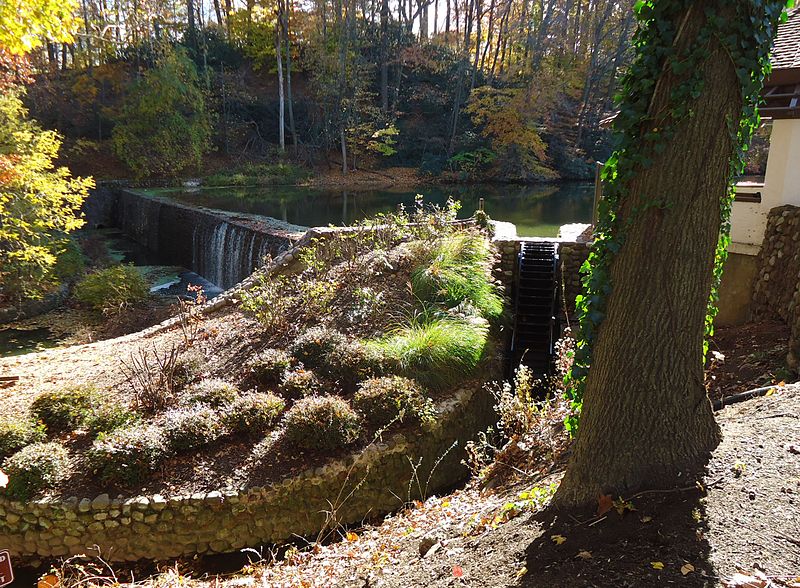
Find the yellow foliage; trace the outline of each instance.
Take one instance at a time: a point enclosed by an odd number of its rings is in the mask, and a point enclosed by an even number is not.
[[[0,4],[0,47],[14,54],[23,54],[41,46],[45,38],[68,43],[74,41],[71,33],[78,4],[75,0],[2,0]]]
[[[59,255],[63,252],[66,234],[82,226],[84,221],[78,216],[81,204],[94,183],[91,178],[72,178],[68,169],[55,167],[53,162],[61,145],[61,139],[56,132],[43,130],[27,118],[27,113],[16,91],[0,94],[0,220],[0,295],[11,296],[38,297],[54,279],[53,272]]]

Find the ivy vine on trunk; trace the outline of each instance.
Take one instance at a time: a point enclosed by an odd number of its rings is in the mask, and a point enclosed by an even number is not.
[[[769,50],[787,0],[639,0],[634,8],[640,24],[634,38],[635,60],[623,80],[615,129],[619,144],[603,170],[604,192],[593,250],[584,269],[584,293],[577,301],[581,332],[571,377],[570,396],[581,416],[566,423],[577,437],[573,456],[554,503],[573,507],[595,501],[599,494],[622,493],[644,487],[668,488],[702,467],[721,437],[703,383],[704,338],[712,333],[720,277],[728,245],[734,176],[743,169],[743,155],[759,119],[756,105],[769,68]]]

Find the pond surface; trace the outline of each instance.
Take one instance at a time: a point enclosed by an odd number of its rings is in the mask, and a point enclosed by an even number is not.
[[[426,202],[444,205],[450,196],[462,203],[459,217],[469,217],[477,210],[480,198],[485,198],[485,209],[492,219],[516,223],[518,236],[556,237],[559,227],[566,223],[590,222],[594,186],[590,183],[566,183],[522,186],[514,185],[502,186],[490,185],[448,186],[435,185],[409,190],[402,189],[351,191],[289,186],[234,187],[206,188],[192,191],[172,190],[155,190],[151,192],[190,204],[229,211],[250,213],[276,218],[296,225],[309,226],[347,225],[376,214],[395,211],[400,202],[408,208],[413,208],[416,194],[422,193]]]

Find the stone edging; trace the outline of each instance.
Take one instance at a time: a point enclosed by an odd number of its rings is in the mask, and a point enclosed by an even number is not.
[[[159,495],[112,499],[106,493],[91,499],[42,500],[23,503],[0,497],[0,548],[8,549],[12,556],[28,560],[39,557],[66,556],[90,552],[96,545],[105,559],[112,561],[173,558],[184,555],[228,552],[242,548],[286,540],[294,536],[315,536],[326,523],[326,512],[331,510],[331,504],[350,496],[337,510],[337,520],[341,523],[356,523],[367,517],[385,514],[400,507],[412,485],[412,498],[420,497],[416,480],[424,487],[429,479],[428,495],[466,476],[466,469],[461,462],[464,444],[495,420],[491,396],[484,388],[461,388],[450,398],[437,404],[438,417],[433,424],[423,428],[422,433],[396,433],[385,441],[373,443],[364,449],[267,486],[250,488],[237,492],[213,492],[182,496],[164,497]],[[414,475],[411,465],[421,458],[421,464]],[[459,447],[448,451],[455,442]]]

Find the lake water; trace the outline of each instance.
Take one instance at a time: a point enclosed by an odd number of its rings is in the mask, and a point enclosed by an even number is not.
[[[433,186],[411,190],[382,190],[348,191],[288,186],[206,188],[192,191],[172,190],[157,190],[152,192],[191,204],[223,210],[268,216],[301,226],[347,225],[376,214],[394,211],[400,202],[408,208],[413,207],[416,194],[421,192],[428,203],[444,204],[450,196],[462,203],[460,217],[470,217],[478,207],[480,197],[485,199],[485,211],[494,219],[516,223],[518,236],[556,237],[559,227],[567,223],[590,222],[594,187],[589,183],[565,183],[563,184],[522,186],[473,185],[467,186]]]

